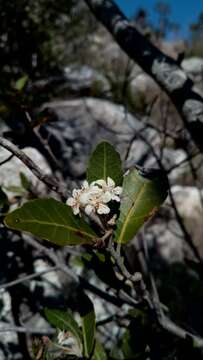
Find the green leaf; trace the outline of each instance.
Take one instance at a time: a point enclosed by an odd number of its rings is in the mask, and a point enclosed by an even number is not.
[[[22,187],[26,190],[28,190],[30,186],[30,182],[29,180],[23,172],[20,172],[20,178]]]
[[[83,341],[82,333],[77,323],[70,312],[68,311],[65,312],[57,309],[45,309],[45,315],[49,323],[55,327],[57,329],[68,331],[70,331],[72,335],[76,338],[78,345],[80,348]]]
[[[82,330],[83,334],[84,350],[84,356],[88,358],[91,356],[94,348],[95,342],[95,326],[96,328],[95,320],[95,316],[94,307],[93,309],[82,317]]]
[[[100,179],[106,180],[108,176],[113,179],[117,185],[121,185],[123,176],[122,175],[122,166],[120,156],[113,146],[107,142],[104,141],[99,144],[94,151],[90,157],[87,169],[87,177],[88,183]]]
[[[167,196],[168,184],[166,176],[160,171],[154,171],[155,175],[148,176],[143,174],[136,169],[132,169],[124,178],[123,186],[123,190],[120,208],[120,215],[117,222],[117,226],[115,234],[115,241],[121,243],[126,243],[132,239],[143,224],[156,212]]]
[[[20,196],[21,196],[25,193],[25,189],[23,189],[23,188],[19,186],[12,185],[10,186],[5,187],[5,191],[6,190],[10,192],[12,192]]]
[[[23,90],[23,89],[25,86],[28,80],[28,76],[26,75],[23,76],[17,80],[14,86],[15,89],[19,91]]]
[[[96,341],[95,349],[94,351],[93,360],[107,360],[107,356],[105,351],[103,347],[100,343],[101,342]]]
[[[26,202],[22,207],[15,210],[7,215],[4,220],[5,225],[10,228],[16,230],[28,232],[40,238],[45,239],[57,245],[67,245],[90,244],[94,243],[96,235],[85,221],[73,215],[71,208],[64,204],[51,198],[47,199],[37,199]]]

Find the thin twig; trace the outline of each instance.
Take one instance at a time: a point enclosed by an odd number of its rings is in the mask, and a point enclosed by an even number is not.
[[[9,151],[26,165],[34,175],[48,187],[53,191],[57,193],[64,198],[67,198],[68,195],[66,190],[62,189],[60,184],[59,183],[54,177],[44,173],[43,172],[37,164],[35,164],[33,160],[21,150],[16,146],[6,139],[2,137],[0,137],[0,146],[1,146]]]
[[[7,332],[14,332],[27,334],[40,335],[51,335],[55,334],[56,331],[55,330],[50,328],[44,329],[40,329],[20,326],[14,326],[11,324],[8,325],[8,323],[0,322],[0,333]]]
[[[10,161],[14,156],[13,154],[11,155],[1,162],[0,161],[0,166],[1,166]]]
[[[67,266],[62,260],[58,258],[57,254],[56,254],[51,250],[47,248],[46,247],[35,240],[31,238],[27,237],[24,236],[23,238],[28,244],[41,252],[47,256],[55,265],[58,269],[64,273],[74,281],[80,286],[85,289],[93,293],[106,301],[107,301],[118,307],[122,306],[125,302],[132,306],[133,304],[135,307],[135,304],[128,300],[124,301],[122,294],[120,298],[109,294],[105,291],[102,290],[94,285],[90,284],[87,280],[80,276],[78,276],[70,269]]]
[[[24,277],[16,279],[16,280],[6,283],[2,285],[0,285],[0,290],[4,290],[6,289],[14,286],[29,280],[35,279],[37,277],[43,276],[43,275],[51,272],[56,271],[59,269],[57,266],[54,266],[46,270],[36,273],[24,276]]]
[[[185,158],[179,162],[180,163],[175,164],[168,169],[167,171],[167,175],[168,175],[177,168],[178,168],[185,163],[193,159],[201,153],[198,151],[192,154],[190,154]]]
[[[194,335],[187,331],[182,328],[176,324],[167,317],[165,316],[163,316],[158,319],[159,321],[159,323],[162,327],[164,329],[176,336],[185,340],[190,339],[193,341],[194,348],[195,347],[203,348],[203,339],[200,337],[196,335]]]
[[[79,283],[79,281],[78,277],[72,270],[68,268],[64,262],[63,263],[62,259],[59,259],[56,253],[50,249],[47,248],[43,245],[31,238],[26,236],[26,238],[24,235],[23,239],[30,245],[44,254],[54,263],[57,268],[68,275],[68,277],[72,278],[75,282]]]
[[[119,243],[116,250],[115,250],[112,242],[110,238],[110,240],[107,249],[107,250],[115,260],[118,267],[122,273],[124,277],[128,280],[133,281],[131,282],[136,282],[141,280],[141,275],[140,273],[130,274],[130,273],[127,269],[124,264],[124,261],[121,255],[120,250],[120,245]]]
[[[151,282],[152,300],[154,306],[153,310],[155,311],[157,320],[159,325],[164,329],[170,333],[176,336],[185,340],[188,338],[192,339],[194,343],[194,346],[203,348],[203,338],[200,337],[189,332],[182,328],[171,320],[169,317],[164,314],[164,309],[161,303],[155,279],[154,278],[153,274],[149,266],[149,257],[147,243],[148,242],[144,241],[145,242],[144,251],[146,266],[148,270],[150,281]]]

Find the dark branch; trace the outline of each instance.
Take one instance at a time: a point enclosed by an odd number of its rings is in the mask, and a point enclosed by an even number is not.
[[[66,197],[68,196],[66,191],[62,189],[60,183],[52,176],[48,174],[43,173],[43,172],[39,167],[38,165],[34,163],[34,161],[21,150],[9,141],[5,139],[2,137],[0,137],[0,146],[1,146],[9,151],[20,160],[24,163],[26,167],[30,169],[33,174],[49,188],[53,191],[57,193],[64,198],[68,198]]]
[[[203,144],[202,140],[203,128],[203,98],[193,90],[193,82],[187,76],[183,70],[179,65],[178,62],[163,53],[141,34],[136,29],[125,17],[115,3],[110,0],[85,0],[85,1],[91,10],[102,24],[108,29],[122,49],[125,51],[128,56],[141,66],[141,68],[153,78],[169,96],[183,120],[186,127],[195,143],[203,153]]]

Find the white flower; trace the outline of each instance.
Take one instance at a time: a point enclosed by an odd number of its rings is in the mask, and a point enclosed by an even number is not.
[[[106,204],[110,202],[111,200],[120,201],[120,197],[122,190],[121,186],[115,187],[115,182],[108,176],[107,182],[101,179],[93,182],[89,185],[87,181],[83,182],[81,189],[74,189],[72,193],[72,197],[68,198],[66,204],[72,207],[74,215],[80,215],[82,209],[88,216],[92,213],[98,213],[99,215],[106,214],[110,213],[110,208]]]
[[[119,202],[120,202],[120,196],[122,193],[122,187],[119,186],[115,187],[115,183],[114,180],[109,177],[107,177],[107,181],[103,180],[99,180],[95,181],[94,182],[90,184],[90,188],[92,184],[94,186],[99,186],[103,191],[106,195],[108,193],[112,200]]]
[[[110,208],[106,205],[101,202],[101,200],[97,199],[99,200],[94,201],[93,199],[90,204],[88,204],[85,208],[85,213],[88,215],[92,214],[90,213],[94,213],[96,212],[100,215],[104,214],[108,214],[110,212]]]
[[[105,204],[109,202],[111,199],[111,198],[108,193],[104,193],[102,189],[96,186],[92,185],[90,185],[90,188],[88,196],[88,201],[85,207],[85,212],[88,216],[89,215],[93,212],[94,213],[96,212],[101,215],[103,214],[107,214],[110,212],[110,208],[106,205]]]
[[[72,209],[74,214],[75,215],[80,215],[80,209],[85,207],[89,202],[90,196],[93,191],[93,188],[90,192],[90,188],[89,185],[87,181],[84,181],[82,185],[81,189],[74,189],[72,193],[72,197],[69,197],[66,202],[66,204],[73,208]]]
[[[59,332],[57,338],[57,344],[63,351],[68,353],[70,355],[76,355],[79,357],[81,357],[82,353],[81,345],[73,335],[71,332],[59,330]]]
[[[66,204],[70,206],[70,208],[71,206],[74,214],[75,215],[81,214],[80,213],[80,200],[81,190],[78,190],[74,189],[72,195],[72,197],[69,197],[67,200]]]

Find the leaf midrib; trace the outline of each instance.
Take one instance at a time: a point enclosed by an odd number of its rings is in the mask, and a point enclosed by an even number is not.
[[[106,145],[104,142],[104,156],[103,171],[103,179],[106,180]]]
[[[85,232],[79,228],[75,228],[68,225],[65,225],[51,222],[51,223],[47,221],[36,220],[32,219],[34,220],[20,220],[21,224],[26,223],[32,223],[36,224],[47,225],[51,226],[60,227],[66,229],[70,231],[75,232],[79,231],[82,234],[87,236],[88,237],[92,238],[92,240],[96,236],[89,233]]]
[[[126,215],[126,220],[124,222],[120,235],[118,239],[118,242],[122,242],[122,240],[124,236],[126,229],[127,226],[132,213],[133,212],[135,207],[136,207],[136,204],[142,194],[142,191],[143,193],[145,187],[147,184],[148,183],[144,183],[140,190],[138,192],[135,198],[133,206],[132,206],[128,212],[127,217]]]

